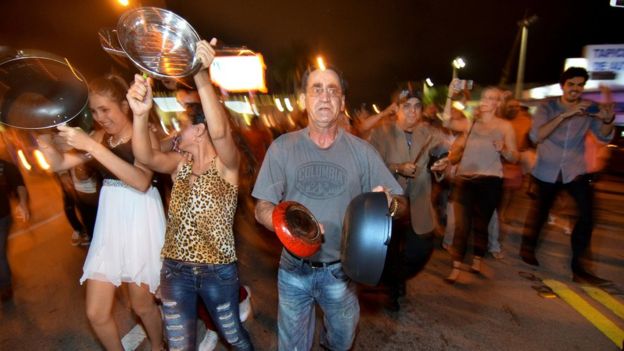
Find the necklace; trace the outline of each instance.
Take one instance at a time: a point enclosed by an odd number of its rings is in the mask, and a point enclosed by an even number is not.
[[[107,141],[110,148],[115,148],[120,145],[127,142],[130,138],[130,136],[120,138],[116,141],[113,141],[113,135],[110,135]]]

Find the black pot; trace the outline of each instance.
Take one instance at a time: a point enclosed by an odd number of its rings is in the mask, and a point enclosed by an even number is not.
[[[80,73],[68,60],[46,52],[31,50],[13,50],[4,46],[0,52],[0,123],[20,129],[44,129],[73,121],[70,125],[80,126],[87,131],[92,123],[88,107],[88,87],[85,79]]]
[[[383,271],[392,231],[392,219],[390,215],[386,196],[384,192],[369,192],[360,194],[351,201],[347,209],[344,219],[341,252],[341,258],[343,269],[348,276],[355,282],[373,286],[378,284]]]

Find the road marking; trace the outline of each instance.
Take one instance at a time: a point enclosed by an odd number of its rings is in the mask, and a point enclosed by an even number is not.
[[[591,297],[596,300],[609,309],[619,317],[624,319],[624,304],[621,303],[614,298],[608,293],[602,289],[590,286],[582,286],[582,289]]]
[[[125,351],[134,351],[143,341],[147,337],[141,325],[137,324],[121,339],[121,341]]]
[[[63,213],[64,212],[60,212],[44,220],[31,225],[24,229],[14,232],[10,233],[10,234],[8,238],[9,240],[15,238],[15,237],[23,235],[37,228],[47,224],[55,220],[60,217]]]
[[[589,321],[611,340],[615,343],[618,348],[622,347],[622,344],[624,340],[624,331],[606,317],[600,313],[597,309],[592,306],[580,296],[573,291],[565,284],[555,280],[546,279],[542,282],[550,287],[558,296]]]

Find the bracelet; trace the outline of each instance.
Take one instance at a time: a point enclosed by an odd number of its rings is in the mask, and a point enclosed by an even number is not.
[[[398,200],[395,198],[397,197],[393,197],[389,208],[390,212],[390,214],[389,212],[390,217],[394,217],[398,209]]]
[[[610,124],[614,121],[616,116],[615,113],[614,113],[612,117],[609,121],[604,121],[603,119],[602,123],[605,124]]]

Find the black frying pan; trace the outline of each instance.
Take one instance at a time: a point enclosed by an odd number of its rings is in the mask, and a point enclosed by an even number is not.
[[[78,126],[89,131],[92,122],[88,109],[88,87],[85,79],[76,68],[67,59],[43,51],[29,50],[15,50],[5,47],[0,47],[0,123],[16,128],[33,130],[51,128],[71,121],[70,125]]]

